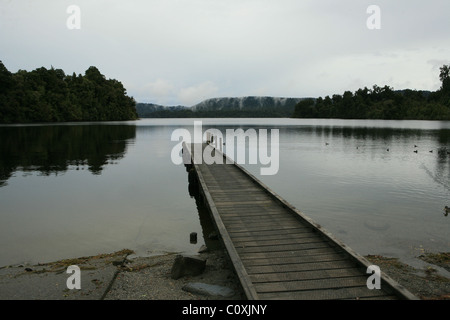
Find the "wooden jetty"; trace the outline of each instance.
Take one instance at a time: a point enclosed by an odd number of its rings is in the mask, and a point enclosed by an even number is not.
[[[334,299],[415,299],[418,298],[381,271],[381,289],[368,289],[368,278],[373,274],[366,272],[371,263],[335,238],[328,232],[282,198],[237,163],[225,164],[226,155],[220,153],[224,158],[224,164],[205,164],[195,152],[194,146],[183,143],[183,156],[190,159],[192,164],[185,164],[197,178],[200,193],[211,215],[246,295],[248,299],[283,299],[317,300]],[[202,144],[202,151],[213,146],[206,144]],[[215,148],[213,152],[221,152]]]

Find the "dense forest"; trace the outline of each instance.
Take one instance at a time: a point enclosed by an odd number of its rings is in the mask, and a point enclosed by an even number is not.
[[[62,69],[47,69],[43,67],[29,72],[21,70],[11,74],[0,60],[0,123],[64,122],[69,121],[103,121],[132,120],[137,119],[136,106],[134,99],[126,95],[126,91],[121,82],[113,79],[106,79],[97,68],[92,66],[86,70],[85,75],[66,75]]]
[[[395,91],[389,86],[380,87],[376,85],[371,89],[366,88],[358,90],[354,93],[347,91],[342,95],[336,95],[304,100],[297,104],[293,116],[295,118],[332,118],[355,119],[390,119],[439,120],[450,120],[450,66],[444,65],[440,70],[441,88],[435,92],[410,90],[403,90]]]

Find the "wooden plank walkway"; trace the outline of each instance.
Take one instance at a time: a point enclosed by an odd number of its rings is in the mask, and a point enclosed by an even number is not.
[[[200,192],[220,234],[222,240],[248,299],[403,299],[418,299],[382,272],[380,290],[367,288],[367,281],[370,274],[366,273],[369,262],[346,246],[283,199],[238,164],[214,164],[210,165],[193,163],[192,167],[195,171],[198,180]],[[193,145],[184,145],[183,154],[192,158],[200,159],[193,151]],[[213,146],[202,144],[202,150]]]

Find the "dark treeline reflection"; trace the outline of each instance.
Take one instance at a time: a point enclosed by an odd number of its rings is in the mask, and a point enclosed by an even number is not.
[[[439,154],[446,158],[447,152],[450,152],[450,129],[421,129],[409,128],[387,127],[370,127],[348,126],[329,126],[325,125],[309,126],[300,126],[296,127],[290,126],[263,126],[241,125],[235,125],[234,129],[241,129],[245,131],[252,128],[257,134],[259,129],[265,129],[270,130],[276,128],[280,129],[281,139],[285,136],[298,141],[303,138],[309,136],[317,138],[322,138],[324,141],[328,139],[338,139],[343,138],[345,142],[353,140],[357,144],[363,141],[382,141],[387,144],[393,141],[404,141],[409,143],[414,147],[418,142],[425,138],[432,141],[439,146],[436,151],[440,151]],[[220,130],[225,140],[227,126],[217,125],[213,128]],[[206,130],[210,128],[206,124],[203,129]],[[422,149],[422,151],[430,151],[427,149]],[[424,147],[419,145],[417,148]]]
[[[121,158],[125,155],[127,144],[136,137],[136,127],[127,125],[58,125],[54,126],[14,126],[0,127],[0,187],[4,185],[16,170],[29,171],[39,171],[43,176],[67,171],[70,166],[74,166],[78,169],[87,166],[89,171],[93,174],[100,174],[105,165]]]
[[[404,141],[412,143],[412,147],[426,136],[442,148],[448,148],[450,141],[450,129],[431,130],[380,127],[357,127],[325,126],[306,126],[294,129],[287,128],[286,133],[290,134],[313,135],[324,139],[339,138],[344,138],[345,140],[374,141],[384,141],[387,143],[390,141]]]
[[[309,137],[319,138],[324,145],[332,151],[336,141],[340,146],[342,142],[344,152],[361,154],[368,153],[383,156],[387,154],[398,155],[403,156],[417,154],[413,159],[417,159],[418,164],[424,160],[423,156],[434,158],[435,164],[435,168],[427,168],[422,164],[421,168],[425,170],[431,178],[443,186],[450,191],[450,186],[448,182],[450,177],[450,129],[444,129],[430,130],[406,128],[376,127],[356,127],[334,126],[306,126],[297,128],[288,128],[282,131],[282,134],[289,135],[291,140],[309,139]],[[372,146],[367,148],[368,144]]]

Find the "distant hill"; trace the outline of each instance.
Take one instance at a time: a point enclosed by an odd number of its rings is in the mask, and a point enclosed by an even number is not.
[[[159,105],[139,103],[136,105],[138,116],[142,118],[149,117],[153,118],[162,117],[291,117],[295,109],[296,104],[305,98],[264,97],[251,96],[246,97],[228,97],[207,99],[191,107],[178,106],[174,107],[167,107]]]
[[[182,117],[217,118],[221,117],[234,118],[242,117],[253,118],[261,117],[300,118],[330,118],[353,119],[409,119],[432,120],[450,120],[450,65],[444,65],[440,70],[439,78],[442,83],[441,88],[435,92],[429,91],[405,89],[401,90],[396,90],[386,85],[382,87],[375,85],[370,89],[366,87],[361,88],[354,92],[346,91],[342,94],[335,94],[331,96],[306,98],[273,97],[261,96],[227,97],[207,99],[189,108],[181,106],[173,107],[166,107],[150,104],[138,104],[137,111],[139,117],[165,117],[169,118]]]
[[[281,116],[291,116],[295,109],[295,105],[303,99],[301,98],[291,98],[271,97],[247,96],[247,97],[215,98],[206,100],[192,107],[194,112],[216,111],[229,111],[249,113],[255,112],[257,114],[277,114]]]
[[[139,118],[148,118],[171,117],[182,117],[182,113],[191,113],[191,108],[183,106],[164,106],[156,104],[148,103],[136,103],[136,110]]]

